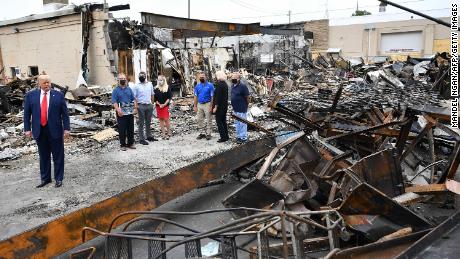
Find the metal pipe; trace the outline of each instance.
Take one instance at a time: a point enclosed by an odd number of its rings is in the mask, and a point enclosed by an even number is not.
[[[414,176],[411,180],[408,181],[411,182],[418,176],[423,172],[427,170],[427,169],[440,163],[445,163],[448,161],[444,160],[441,160],[437,161],[428,165],[415,175]]]
[[[323,259],[329,259],[333,258],[333,257],[336,253],[340,251],[340,250],[339,248],[335,248],[329,252]]]
[[[284,212],[280,214],[281,220],[282,235],[283,245],[283,255],[284,259],[288,259],[289,257],[288,243],[287,239],[286,226],[286,220],[285,218],[286,216]]]
[[[118,214],[112,221],[109,227],[107,232],[111,232],[112,229],[116,221],[117,220],[122,217],[128,215],[189,215],[189,216],[193,215],[210,214],[208,213],[224,212],[237,211],[242,210],[256,212],[268,212],[268,210],[259,209],[251,208],[246,208],[240,207],[238,208],[232,208],[218,209],[208,210],[189,212],[167,211],[130,211]]]
[[[390,2],[392,1],[382,0],[378,0],[381,2],[385,4],[388,4],[406,11],[420,16],[437,23],[445,26],[451,28],[451,24],[442,20],[438,19],[422,13],[414,10],[407,7],[402,6],[396,3]]]
[[[258,217],[250,216],[244,219],[245,222],[247,218],[248,219],[253,219],[264,216],[266,217],[252,222],[248,222],[238,225],[236,224],[239,224],[241,220],[237,220],[229,224],[219,227],[207,232],[202,233],[198,235],[187,238],[182,239],[182,241],[178,242],[163,250],[161,252],[156,258],[157,259],[161,258],[161,256],[165,254],[169,251],[178,246],[186,243],[192,241],[210,237],[210,236],[217,235],[240,228],[245,227],[251,225],[255,223],[260,223],[265,221],[268,220],[274,216],[270,213],[262,213],[258,215],[254,215]],[[235,225],[237,226],[232,226]]]

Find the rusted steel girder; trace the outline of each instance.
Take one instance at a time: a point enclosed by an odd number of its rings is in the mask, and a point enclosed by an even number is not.
[[[211,21],[192,19],[183,18],[156,14],[144,12],[141,12],[142,24],[158,27],[174,29],[190,30],[197,31],[213,32],[226,33],[224,32],[243,34],[255,34],[260,33],[260,23],[245,24],[233,23],[228,23]]]
[[[201,37],[209,37],[220,36],[218,37],[227,36],[231,36],[236,35],[247,34],[249,33],[237,31],[207,31],[193,30],[179,29],[175,29],[172,34],[174,39]],[[300,29],[279,29],[260,26],[258,30],[250,31],[249,35],[250,34],[258,33],[262,34],[271,35],[277,35],[292,36],[296,35],[301,36],[302,34]]]
[[[202,161],[189,165],[161,178],[149,181],[98,203],[71,213],[0,242],[0,258],[49,258],[63,253],[80,244],[82,228],[86,226],[101,229],[107,229],[113,217],[122,212],[136,210],[151,210],[200,186],[264,156],[271,151],[271,147],[276,145],[273,138],[264,138],[264,139],[252,141]],[[121,221],[117,221],[117,226],[133,218],[126,217]]]

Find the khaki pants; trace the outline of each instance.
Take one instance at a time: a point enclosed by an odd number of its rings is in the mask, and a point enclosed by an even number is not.
[[[197,120],[198,126],[200,133],[207,135],[211,135],[212,123],[212,119],[210,110],[211,106],[211,102],[207,102],[209,103],[203,103],[205,104],[198,103],[197,108]],[[206,125],[203,125],[204,119],[206,119]]]

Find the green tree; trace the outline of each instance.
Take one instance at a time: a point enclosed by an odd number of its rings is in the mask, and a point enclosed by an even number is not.
[[[351,15],[354,16],[360,16],[371,15],[371,13],[365,10],[357,10]]]

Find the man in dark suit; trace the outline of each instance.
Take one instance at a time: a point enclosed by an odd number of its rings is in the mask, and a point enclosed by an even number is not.
[[[33,137],[36,141],[38,148],[40,160],[40,165],[41,183],[35,187],[39,188],[44,187],[51,182],[51,153],[53,158],[54,168],[55,187],[60,188],[62,184],[64,172],[64,138],[70,136],[70,123],[67,106],[63,94],[59,91],[50,89],[51,85],[51,81],[49,75],[40,75],[37,80],[40,89],[35,89],[28,92],[25,97],[24,112],[24,130],[27,137]]]

